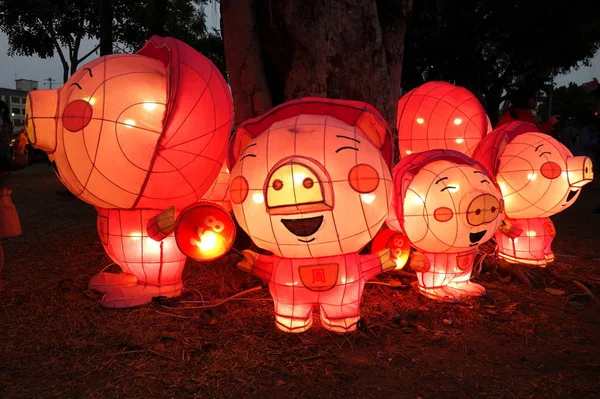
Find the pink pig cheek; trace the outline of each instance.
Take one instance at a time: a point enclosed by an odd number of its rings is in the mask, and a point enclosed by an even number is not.
[[[92,106],[87,101],[81,100],[75,100],[68,104],[65,108],[62,115],[62,123],[65,129],[72,132],[76,132],[81,130],[91,122],[93,111]]]
[[[557,163],[549,161],[543,164],[540,169],[542,175],[547,178],[550,179],[554,179],[558,178],[561,174],[562,171],[560,166]]]
[[[378,173],[372,166],[365,164],[360,164],[353,167],[350,171],[348,175],[348,181],[352,189],[362,194],[370,193],[376,190],[379,184],[380,178]]]
[[[452,210],[453,209],[451,209],[447,207],[439,207],[441,208],[437,208],[434,212],[434,218],[439,222],[447,222],[451,220],[454,214]]]
[[[240,204],[244,202],[247,197],[249,192],[249,188],[247,180],[242,176],[237,176],[231,181],[230,186],[230,197],[231,201],[235,204]]]

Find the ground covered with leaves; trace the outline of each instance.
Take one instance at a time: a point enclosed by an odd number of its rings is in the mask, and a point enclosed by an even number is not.
[[[531,284],[530,288],[487,257],[485,271],[476,278],[487,288],[488,295],[456,305],[438,304],[419,295],[411,287],[413,274],[387,274],[375,280],[394,285],[368,285],[364,292],[361,330],[347,335],[332,334],[319,327],[318,317],[312,330],[298,335],[281,333],[274,326],[272,305],[267,289],[259,289],[212,308],[198,308],[260,285],[260,281],[235,270],[239,257],[234,253],[209,264],[188,263],[184,276],[186,290],[182,297],[128,310],[106,310],[97,304],[100,295],[87,289],[88,279],[109,262],[96,233],[94,208],[76,199],[57,196],[61,186],[47,165],[36,165],[13,175],[13,198],[21,218],[24,236],[3,241],[6,257],[0,301],[0,398],[118,398],[285,397],[520,398],[588,398],[600,396],[600,315],[597,297],[600,293],[600,216],[588,212],[600,203],[600,183],[587,186],[576,205],[553,219],[559,233],[554,245],[557,261],[549,269],[527,269],[523,274]]]

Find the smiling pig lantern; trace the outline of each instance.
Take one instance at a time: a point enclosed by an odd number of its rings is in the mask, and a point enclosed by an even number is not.
[[[391,202],[391,208],[387,223],[391,228],[403,232],[420,254],[411,259],[411,266],[417,273],[420,292],[429,298],[456,303],[462,295],[477,296],[485,294],[484,287],[470,281],[474,259],[478,246],[492,237],[502,221],[503,203],[500,191],[484,167],[476,161],[458,152],[450,150],[431,150],[406,157],[393,169],[394,192]]]
[[[382,155],[381,149],[391,145],[389,131],[385,122],[376,110],[362,102],[313,98],[306,98],[286,103],[273,109],[263,116],[248,121],[239,126],[230,146],[231,183],[230,194],[235,217],[257,246],[274,253],[270,256],[244,251],[244,260],[237,265],[268,282],[275,306],[276,325],[286,332],[301,332],[311,327],[313,308],[319,307],[322,326],[332,331],[345,332],[354,330],[360,317],[359,308],[365,281],[387,269],[396,267],[387,248],[373,255],[358,255],[359,251],[374,237],[387,216],[391,184],[389,167]]]
[[[593,166],[589,157],[575,156],[563,145],[549,135],[538,132],[536,126],[526,123],[514,122],[495,130],[483,139],[475,152],[476,156],[484,155],[493,157],[494,161],[490,166],[490,172],[494,174],[502,192],[505,204],[505,222],[496,235],[499,256],[508,262],[544,266],[555,259],[550,245],[556,233],[552,222],[548,217],[564,210],[573,204],[579,195],[582,187],[593,179]]]
[[[78,198],[96,207],[98,214],[98,231],[106,253],[124,270],[121,274],[101,273],[91,279],[90,287],[106,293],[101,302],[106,307],[129,307],[149,302],[155,295],[171,297],[179,295],[183,287],[181,277],[186,257],[179,249],[173,232],[175,224],[174,217],[181,209],[200,200],[217,176],[223,164],[232,123],[232,100],[226,82],[211,61],[178,40],[153,36],[137,54],[123,54],[101,57],[80,68],[59,90],[42,90],[30,92],[27,99],[26,130],[35,146],[47,152],[54,160],[62,182]]]

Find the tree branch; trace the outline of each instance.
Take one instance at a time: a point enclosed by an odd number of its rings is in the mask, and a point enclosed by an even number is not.
[[[78,64],[82,62],[94,53],[99,49],[100,45],[98,43],[92,50],[86,54],[81,58],[77,60],[77,62]]]

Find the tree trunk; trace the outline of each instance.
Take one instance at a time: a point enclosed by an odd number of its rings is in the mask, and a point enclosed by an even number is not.
[[[100,56],[108,55],[113,53],[113,10],[111,0],[100,0],[100,8],[99,12],[100,16]]]
[[[222,29],[227,63],[236,113],[236,123],[261,114],[273,106],[299,97],[314,96],[364,101],[376,107],[394,127],[399,96],[405,33],[413,0],[294,0],[284,1],[262,0],[221,0]]]
[[[150,23],[148,35],[148,39],[153,35],[166,36],[165,27],[165,21],[167,12],[168,0],[152,0],[152,7]]]

